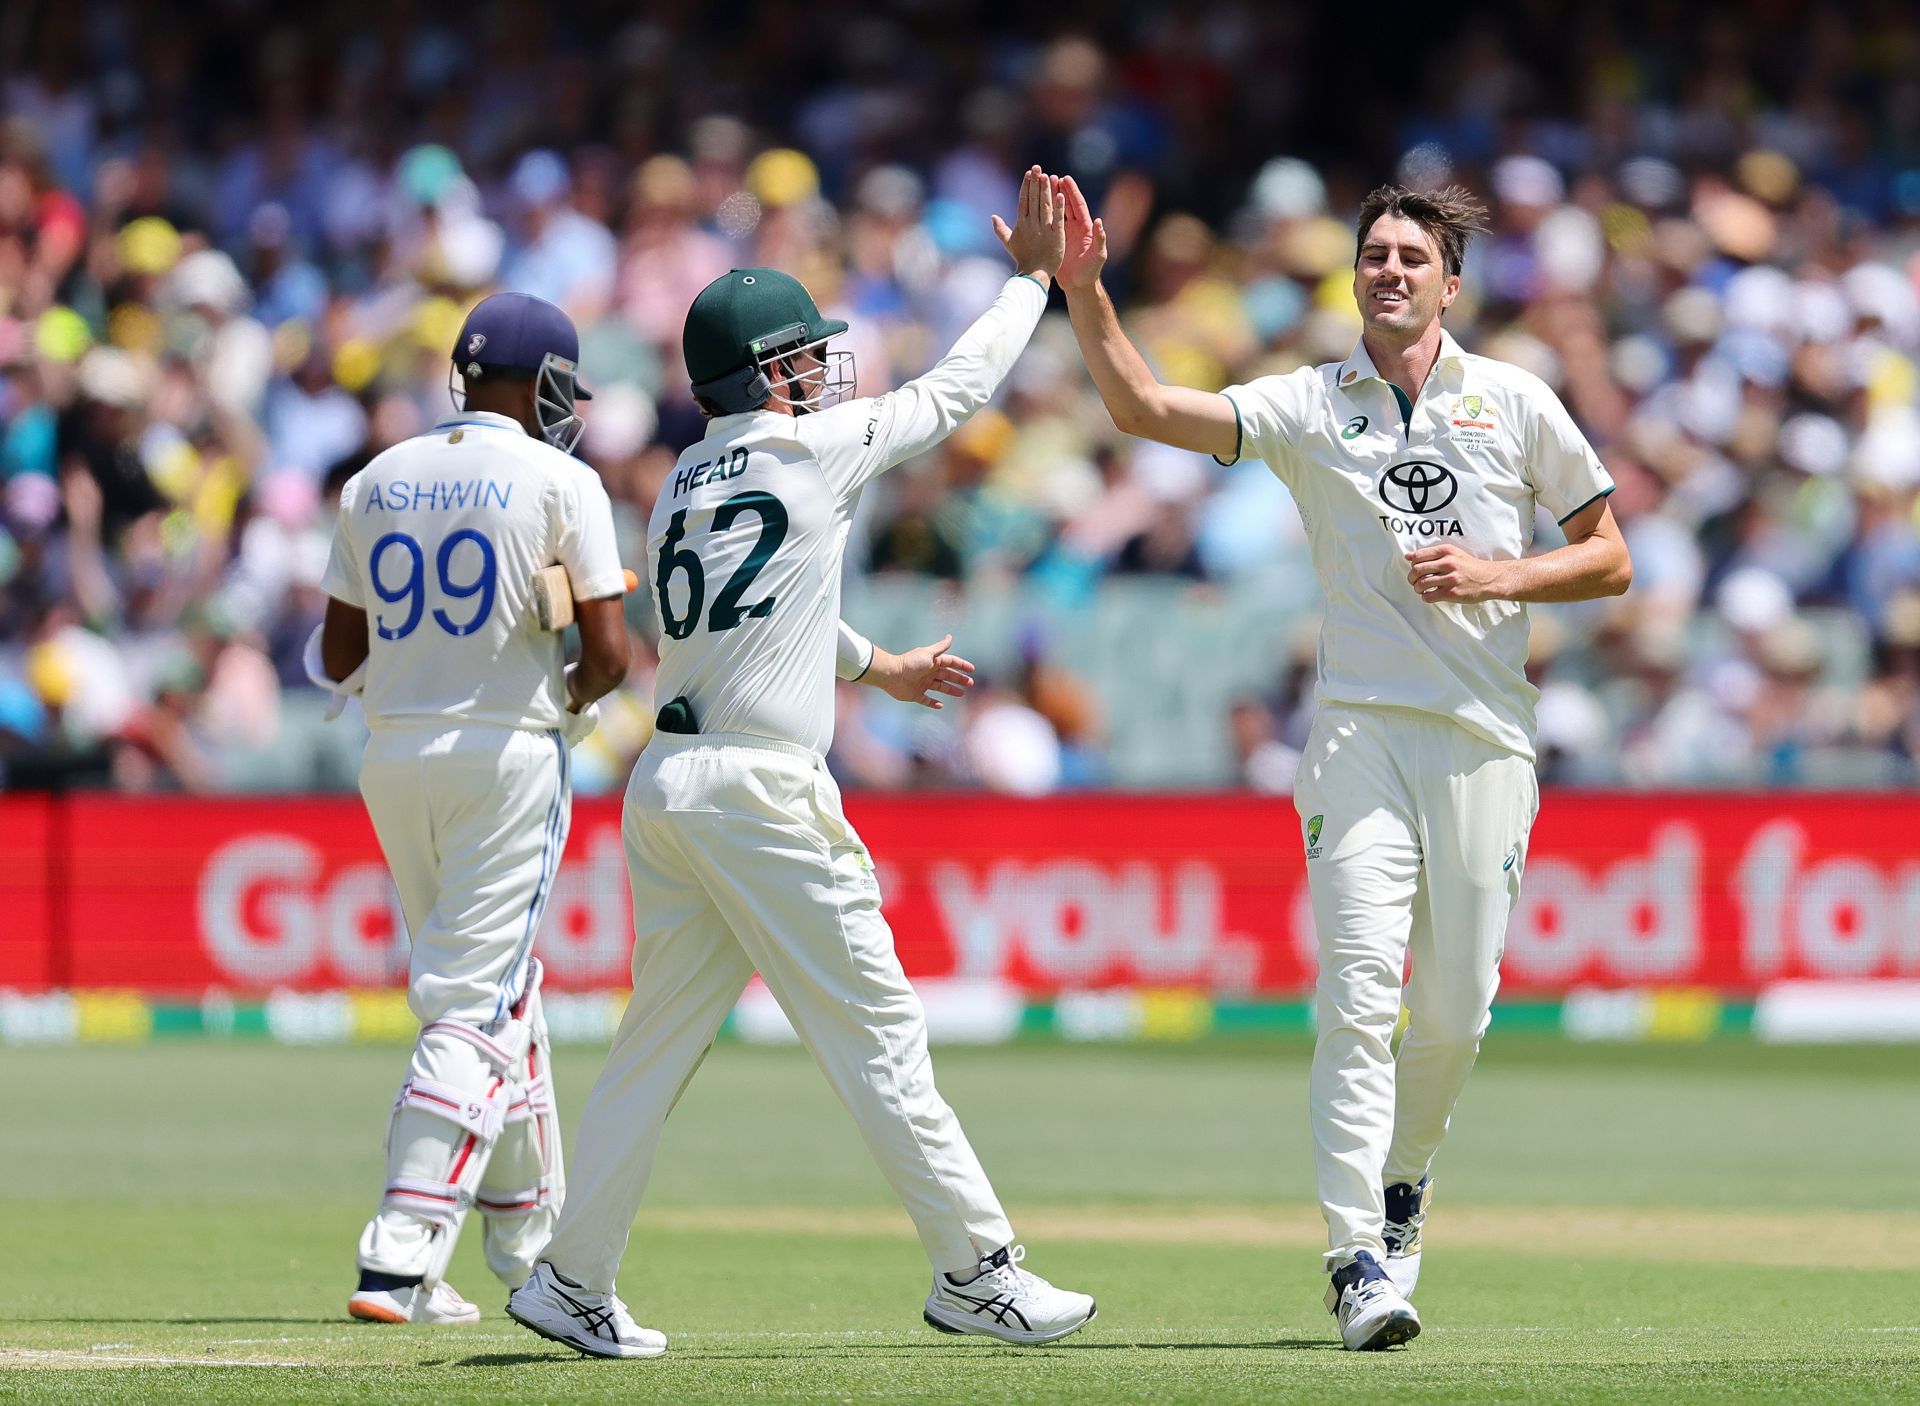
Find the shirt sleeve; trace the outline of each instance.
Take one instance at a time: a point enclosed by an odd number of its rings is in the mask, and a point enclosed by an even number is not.
[[[610,500],[597,474],[581,465],[561,486],[557,496],[556,557],[567,569],[576,600],[601,599],[625,594],[625,578],[620,562]]]
[[[1215,456],[1215,461],[1227,467],[1250,455],[1264,460],[1282,476],[1305,421],[1294,376],[1270,376],[1226,388],[1222,393],[1234,409],[1237,439],[1235,452],[1229,457]]]
[[[836,652],[836,675],[842,680],[851,682],[860,680],[870,669],[875,653],[875,645],[843,620],[838,625]]]
[[[884,395],[852,402],[800,420],[798,431],[824,469],[829,484],[843,500],[876,475],[922,453],[939,443],[987,404],[1025,348],[1046,306],[1047,294],[1036,280],[1020,274],[1010,279],[992,305],[929,372]]]
[[[366,597],[359,564],[355,557],[349,531],[353,503],[357,500],[357,474],[342,489],[335,531],[320,587],[329,596],[353,607],[366,609]]]
[[[1532,417],[1532,432],[1527,469],[1538,500],[1561,524],[1594,502],[1613,492],[1615,485],[1593,449],[1556,396],[1542,386]]]

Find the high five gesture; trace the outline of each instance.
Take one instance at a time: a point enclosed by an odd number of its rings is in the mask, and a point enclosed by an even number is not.
[[[1011,228],[997,215],[991,216],[994,230],[1015,263],[1017,273],[1034,278],[1045,286],[1059,270],[1066,247],[1066,198],[1057,179],[1049,176],[1035,165],[1023,175],[1015,224]]]
[[[1090,288],[1097,283],[1108,258],[1107,236],[1103,221],[1093,216],[1087,200],[1071,176],[1057,179],[1057,187],[1064,196],[1065,222],[1065,252],[1056,277],[1062,291],[1070,293]]]

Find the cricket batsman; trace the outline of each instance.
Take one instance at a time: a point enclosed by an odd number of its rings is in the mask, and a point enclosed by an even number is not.
[[[568,747],[592,731],[595,701],[627,675],[626,588],[608,496],[596,473],[569,453],[580,433],[576,330],[560,308],[524,294],[498,294],[479,303],[462,326],[452,369],[465,386],[461,412],[379,456],[345,486],[324,587],[331,599],[307,663],[316,684],[362,698],[371,734],[361,768],[360,787],[399,894],[410,937],[409,1005],[423,1025],[389,1122],[384,1195],[359,1244],[360,1281],[347,1306],[353,1318],[382,1322],[470,1323],[480,1316],[443,1278],[467,1211],[482,1213],[487,1264],[511,1289],[523,1283],[564,1201],[564,1171],[534,942],[567,838],[571,809]],[[932,708],[970,687],[972,666],[938,644],[896,656],[840,625],[831,668]],[[563,668],[560,623],[579,627],[581,660]]]
[[[1067,246],[1058,277],[1087,366],[1118,429],[1232,463],[1251,453],[1265,461],[1298,503],[1326,604],[1319,644],[1315,716],[1295,785],[1318,943],[1318,1038],[1311,1078],[1311,1117],[1332,1284],[1326,1298],[1347,1349],[1384,1349],[1416,1336],[1421,1323],[1412,1303],[1433,1161],[1487,1026],[1509,914],[1518,892],[1538,802],[1526,603],[1585,600],[1624,593],[1631,580],[1630,556],[1606,500],[1614,484],[1552,390],[1527,371],[1464,351],[1441,325],[1459,291],[1464,251],[1485,213],[1461,188],[1425,194],[1387,185],[1367,196],[1358,219],[1353,289],[1363,328],[1348,359],[1210,392],[1161,384],[1129,341],[1100,282],[1107,239],[1076,185],[1067,178]],[[1538,508],[1559,522],[1567,544],[1529,557]],[[1404,1001],[1410,1019],[1396,1058],[1390,1043]]]
[[[580,434],[577,332],[560,308],[511,292],[482,300],[462,325],[451,371],[464,383],[464,408],[431,430],[386,450],[346,484],[323,586],[330,598],[311,674],[338,693],[360,692],[370,731],[359,784],[399,895],[410,936],[409,1004],[422,1026],[388,1126],[385,1192],[359,1243],[360,1282],[347,1307],[352,1317],[383,1322],[467,1323],[480,1316],[443,1278],[467,1210],[477,1207],[485,1222],[486,1263],[511,1288],[524,1280],[564,1197],[564,1180],[534,942],[571,820],[568,745],[592,729],[591,705],[625,678],[630,657],[621,599],[626,589],[608,496],[597,475],[569,452]],[[582,658],[564,670],[559,635],[543,630],[532,609],[536,573],[557,564],[570,580]]]
[[[667,1350],[664,1334],[636,1325],[613,1289],[664,1122],[756,969],[841,1099],[915,1225],[935,1273],[923,1316],[935,1328],[1033,1345],[1066,1337],[1094,1318],[1095,1302],[1028,1273],[1008,1219],[931,1071],[923,1010],[898,961],[868,852],[847,820],[823,758],[833,735],[832,663],[844,544],[860,489],[874,476],[933,447],[989,402],[1037,326],[1063,246],[1064,200],[1036,167],[1023,179],[1016,225],[994,224],[1017,267],[994,303],[934,369],[885,396],[841,402],[854,385],[850,354],[826,348],[848,325],[823,319],[802,284],[772,269],[734,269],[696,297],[683,334],[694,396],[709,417],[708,436],[682,454],[659,495],[649,527],[649,573],[661,622],[658,728],[629,780],[623,822],[635,911],[634,993],[582,1119],[571,1198],[530,1280],[509,1299],[508,1314],[539,1334],[600,1357],[654,1357]]]

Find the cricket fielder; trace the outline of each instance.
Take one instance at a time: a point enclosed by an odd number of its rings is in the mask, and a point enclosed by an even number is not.
[[[1430,194],[1383,186],[1361,206],[1353,287],[1364,330],[1348,359],[1211,393],[1160,384],[1124,334],[1100,281],[1106,234],[1069,178],[1067,247],[1059,277],[1085,361],[1118,429],[1232,462],[1257,454],[1294,494],[1326,601],[1318,658],[1316,713],[1295,786],[1319,948],[1318,1039],[1310,1085],[1320,1198],[1329,1230],[1329,1305],[1348,1349],[1391,1347],[1420,1331],[1412,1303],[1432,1163],[1488,1022],[1509,915],[1518,891],[1539,794],[1533,766],[1535,689],[1526,681],[1527,601],[1582,601],[1625,591],[1631,560],[1606,500],[1614,484],[1550,388],[1521,369],[1463,351],[1440,324],[1459,289],[1463,253],[1484,212],[1458,187]],[[1528,558],[1538,507],[1560,522],[1568,545]],[[1410,1020],[1396,1059],[1389,1046],[1404,999]]]
[[[360,1281],[348,1313],[375,1322],[464,1323],[479,1313],[442,1280],[467,1210],[482,1212],[487,1263],[511,1289],[523,1283],[563,1203],[565,1183],[537,961],[530,953],[570,829],[569,746],[592,731],[595,700],[625,679],[629,655],[611,505],[596,473],[569,453],[579,434],[576,331],[559,308],[522,294],[487,298],[466,319],[454,357],[465,388],[464,411],[378,457],[346,485],[324,585],[331,599],[308,670],[324,688],[361,694],[371,731],[360,786],[401,899],[411,941],[409,1003],[423,1027],[390,1120],[385,1193],[359,1245]],[[841,624],[835,634],[834,671],[932,708],[970,688],[972,665],[935,644],[897,656]],[[535,617],[540,575],[557,568],[568,592],[564,617],[580,628],[582,659],[563,670],[560,637]]]
[[[923,1315],[934,1328],[1028,1344],[1058,1340],[1092,1320],[1095,1302],[1024,1271],[1012,1228],[956,1118],[933,1084],[922,1008],[898,961],[870,861],[822,759],[832,740],[831,662],[845,538],[859,491],[870,478],[933,447],[987,403],[1032,335],[1062,250],[1063,204],[1037,167],[1025,176],[1016,226],[994,223],[1018,269],[991,307],[928,374],[882,397],[836,403],[853,386],[850,354],[824,348],[847,324],[823,319],[800,283],[771,269],[734,269],[701,292],[687,317],[684,349],[695,396],[711,419],[707,438],[681,455],[656,504],[649,529],[649,567],[660,618],[659,729],[636,765],[626,796],[623,827],[635,900],[634,994],[582,1119],[571,1197],[545,1253],[507,1312],[537,1333],[599,1357],[652,1357],[667,1350],[664,1334],[635,1325],[613,1287],[666,1118],[756,969],[841,1099],[915,1224],[936,1273]]]

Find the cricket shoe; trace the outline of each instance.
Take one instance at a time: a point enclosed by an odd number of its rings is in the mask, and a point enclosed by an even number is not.
[[[1417,1183],[1396,1183],[1385,1187],[1385,1222],[1382,1234],[1387,1252],[1385,1268],[1387,1275],[1402,1296],[1410,1299],[1418,1283],[1422,1252],[1421,1231],[1431,1198],[1430,1177],[1424,1177]]]
[[[363,1273],[361,1286],[348,1298],[348,1313],[352,1318],[368,1322],[458,1325],[477,1323],[481,1316],[478,1306],[463,1298],[445,1282],[438,1283],[431,1291],[425,1291],[419,1283],[381,1286],[377,1282],[387,1276]]]
[[[1349,1350],[1364,1351],[1381,1350],[1407,1342],[1419,1334],[1421,1326],[1417,1311],[1394,1286],[1388,1275],[1371,1254],[1362,1250],[1347,1264],[1334,1272],[1325,1299],[1326,1306],[1337,1318],[1344,1346]]]
[[[1020,1267],[1025,1255],[1025,1246],[1013,1245],[981,1259],[979,1276],[957,1285],[946,1274],[936,1274],[922,1313],[926,1322],[939,1331],[954,1334],[982,1334],[1015,1344],[1032,1345],[1052,1342],[1072,1334],[1094,1319],[1097,1309],[1092,1296],[1058,1289],[1046,1280]]]
[[[636,1325],[623,1302],[617,1296],[591,1290],[561,1275],[549,1262],[540,1261],[524,1285],[511,1294],[505,1311],[509,1316],[538,1335],[574,1348],[585,1354],[611,1358],[650,1358],[665,1354],[668,1344],[665,1334]]]

